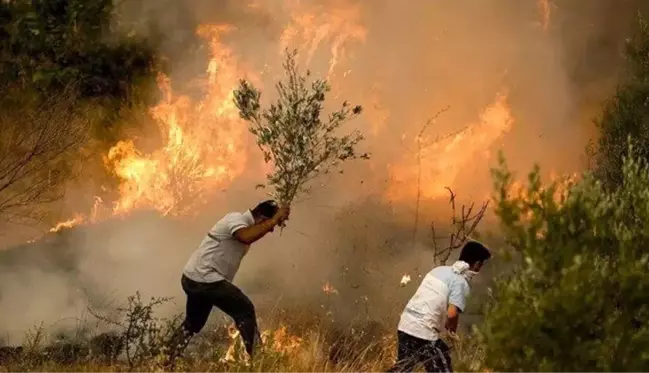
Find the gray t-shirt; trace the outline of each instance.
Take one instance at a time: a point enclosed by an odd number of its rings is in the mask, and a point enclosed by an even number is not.
[[[254,219],[250,210],[243,213],[235,212],[228,214],[215,224],[200,244],[199,248],[192,254],[185,266],[183,273],[190,279],[197,282],[207,283],[225,280],[232,282],[235,275],[239,268],[241,261],[249,249],[249,246],[241,242],[234,237],[234,233],[239,229],[248,227],[254,224]]]

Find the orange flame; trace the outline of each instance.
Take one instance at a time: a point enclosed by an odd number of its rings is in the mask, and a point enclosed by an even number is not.
[[[185,214],[196,204],[204,201],[206,193],[226,187],[236,177],[242,173],[246,162],[245,139],[247,128],[240,120],[232,98],[239,78],[244,76],[230,48],[220,42],[221,35],[231,31],[234,27],[219,25],[205,25],[198,28],[198,35],[210,41],[212,57],[207,68],[207,79],[205,83],[205,96],[197,103],[187,96],[174,94],[170,79],[164,75],[159,76],[158,83],[164,97],[162,101],[150,111],[163,135],[163,146],[149,154],[139,150],[132,140],[121,141],[111,149],[105,158],[105,165],[118,176],[121,182],[119,187],[120,197],[114,206],[114,213],[122,215],[138,208],[152,208],[164,214]]]
[[[302,338],[289,334],[285,326],[282,326],[273,332],[272,342],[272,346],[270,346],[274,351],[283,354],[290,354],[296,352],[300,347],[302,343]],[[266,339],[264,339],[262,335],[262,340],[266,343],[268,334],[270,333],[266,333]]]
[[[483,111],[479,122],[470,125],[464,130],[451,137],[432,143],[430,137],[415,138],[415,143],[425,144],[419,150],[398,164],[390,166],[391,183],[385,196],[392,201],[413,200],[421,190],[421,197],[431,199],[448,195],[444,187],[451,187],[464,167],[476,157],[485,155],[493,144],[512,128],[514,121],[507,101],[507,97],[504,93],[500,93],[492,104]],[[417,161],[419,155],[421,164]]]
[[[549,27],[551,14],[550,0],[538,0],[538,4],[539,10],[541,14],[541,19],[542,27],[544,31],[547,31]]]
[[[206,68],[206,77],[200,82],[204,92],[199,99],[176,93],[168,76],[162,74],[158,75],[158,85],[163,97],[150,111],[161,142],[152,150],[139,139],[131,138],[118,142],[104,155],[104,163],[107,169],[119,179],[118,196],[112,203],[112,207],[101,206],[103,219],[109,216],[124,216],[137,209],[154,209],[165,215],[186,215],[196,206],[207,200],[209,193],[227,188],[243,172],[247,162],[247,125],[241,120],[233,99],[233,91],[238,85],[239,79],[244,78],[261,88],[260,75],[244,69],[231,48],[222,41],[223,37],[237,29],[230,25],[200,25],[196,34],[209,42],[211,58]],[[357,24],[361,9],[356,5],[351,7],[342,2],[340,7],[313,8],[299,2],[291,5],[291,21],[282,36],[280,43],[284,50],[290,43],[307,44],[309,62],[317,49],[326,43],[330,43],[332,56],[329,66],[329,74],[345,55],[345,46],[352,40],[364,40],[366,31]],[[99,209],[96,205],[88,215],[79,214],[53,228],[57,229],[96,220]],[[260,172],[269,167],[260,160]],[[252,2],[251,8],[262,6],[261,2]]]
[[[326,295],[337,294],[338,294],[338,291],[327,281],[323,286],[322,290]]]
[[[57,223],[54,227],[49,230],[50,233],[53,233],[61,231],[63,229],[68,229],[80,224],[84,223],[85,219],[84,215],[79,214],[75,214],[73,218]]]
[[[95,201],[89,215],[82,214],[80,213],[76,213],[73,218],[57,223],[57,224],[48,231],[51,233],[55,233],[60,231],[64,229],[69,229],[78,225],[89,223],[95,223],[98,219],[99,214],[103,204],[103,200],[99,197],[94,197]],[[36,240],[31,240],[27,242],[30,243]]]
[[[264,330],[260,335],[262,344],[265,348],[269,348],[274,352],[282,354],[292,354],[298,351],[302,344],[302,338],[288,333],[286,326],[281,326],[274,331]],[[224,363],[240,361],[246,363],[250,362],[249,357],[246,352],[239,332],[234,324],[228,325],[228,335],[231,340],[225,355],[220,361]]]
[[[337,64],[346,57],[345,46],[350,42],[355,41],[364,42],[368,31],[359,24],[361,12],[360,4],[350,4],[346,1],[336,0],[326,6],[309,8],[298,6],[291,13],[291,21],[280,36],[280,47],[282,52],[291,45],[303,45],[306,51],[306,65],[310,64],[316,51],[322,42],[329,42],[332,56],[329,65],[328,76],[332,75]]]

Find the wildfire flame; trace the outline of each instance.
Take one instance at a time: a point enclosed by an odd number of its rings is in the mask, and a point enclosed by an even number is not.
[[[228,348],[224,357],[220,359],[220,362],[233,362],[237,361],[237,358],[247,361],[247,356],[244,352],[242,355],[241,351],[243,347],[243,343],[239,337],[240,333],[234,324],[231,324],[228,328],[228,335],[230,339],[230,343]]]
[[[403,286],[407,285],[411,280],[411,279],[410,275],[406,274],[401,278],[400,285]]]
[[[329,66],[328,75],[332,75],[337,64],[346,57],[345,46],[352,41],[365,42],[367,30],[359,24],[361,12],[360,4],[350,4],[346,1],[336,0],[331,5],[308,8],[304,6],[296,6],[291,12],[291,21],[284,30],[280,38],[280,47],[282,52],[291,45],[303,45],[306,52],[306,64],[310,65],[311,60],[322,42],[329,42],[331,55]]]
[[[73,218],[57,223],[54,227],[49,230],[49,232],[54,233],[60,231],[60,230],[70,228],[80,224],[84,222],[85,221],[85,217],[84,216],[80,214],[76,214]]]
[[[328,281],[323,285],[322,290],[326,295],[337,294],[338,294],[338,292]]]
[[[302,338],[288,333],[286,326],[283,325],[273,331],[268,330],[264,330],[260,335],[263,348],[269,349],[274,352],[287,355],[293,354],[298,351],[302,344]],[[246,352],[239,332],[234,324],[228,325],[228,335],[231,340],[225,355],[220,361],[225,363],[230,362],[241,361],[249,363],[249,357]]]
[[[91,210],[91,213],[87,216],[83,214],[77,213],[73,217],[69,219],[58,223],[48,231],[51,233],[55,233],[60,231],[64,229],[68,229],[81,224],[88,223],[93,223],[97,221],[103,204],[103,200],[99,197],[94,197],[95,201]]]
[[[221,25],[205,25],[198,28],[198,35],[209,40],[212,56],[207,68],[205,95],[200,101],[195,102],[187,96],[174,94],[169,77],[160,74],[158,84],[164,96],[162,101],[150,111],[163,136],[164,146],[150,153],[140,152],[132,140],[121,141],[110,150],[105,160],[106,166],[120,178],[120,197],[114,206],[115,213],[121,215],[138,208],[152,208],[164,214],[186,214],[194,205],[203,201],[206,192],[223,188],[243,171],[246,159],[245,142],[247,127],[240,121],[236,107],[233,102],[233,91],[237,86],[239,77],[248,75],[240,69],[231,49],[219,41],[222,35],[231,31],[234,27]]]
[[[275,352],[283,354],[291,354],[297,352],[300,347],[302,343],[302,338],[288,334],[286,326],[281,326],[272,333],[272,343],[269,347]],[[262,333],[262,342],[266,345],[268,341],[268,337],[270,336],[270,332],[266,331],[265,333]]]
[[[577,183],[581,175],[578,173],[567,174],[565,175],[559,174],[555,171],[551,171],[549,175],[549,183],[545,185],[541,188],[545,189],[552,185],[556,188],[555,189],[552,197],[555,202],[560,204],[563,199],[566,198],[572,186]],[[508,195],[513,198],[520,198],[524,201],[528,202],[532,202],[536,196],[532,196],[528,193],[527,186],[520,180],[514,180],[507,191]]]
[[[541,14],[541,20],[542,26],[544,31],[547,31],[549,26],[550,22],[551,13],[550,0],[538,0],[538,4],[539,10]]]
[[[492,104],[485,108],[478,122],[470,125],[464,130],[449,138],[436,142],[431,143],[432,137],[415,138],[413,142],[419,141],[423,145],[419,154],[411,154],[401,162],[390,167],[391,181],[386,194],[387,198],[393,201],[404,200],[411,200],[421,192],[421,197],[430,199],[445,196],[447,192],[444,188],[452,185],[464,167],[478,156],[488,155],[489,148],[513,127],[514,120],[509,107],[506,94],[500,92]],[[420,156],[421,164],[416,160]]]
[[[202,25],[197,28],[197,35],[207,41],[210,48],[211,58],[199,83],[204,92],[198,97],[180,94],[172,87],[171,77],[159,74],[157,82],[162,95],[160,102],[149,110],[157,134],[152,138],[127,138],[115,144],[104,156],[104,164],[107,170],[118,178],[119,184],[116,193],[107,204],[101,206],[101,218],[127,215],[137,209],[153,209],[164,215],[187,215],[208,198],[208,193],[225,189],[243,173],[247,160],[248,127],[240,118],[233,100],[233,92],[242,77],[259,87],[262,86],[259,74],[245,69],[231,48],[222,39],[237,29],[233,25]],[[360,24],[361,7],[346,0],[333,0],[334,5],[320,6],[296,0],[285,0],[282,9],[289,19],[279,41],[280,53],[296,44],[305,51],[306,63],[310,63],[319,49],[325,48],[331,55],[328,66],[328,74],[332,75],[336,66],[347,56],[346,49],[351,42],[364,42],[367,32]],[[97,207],[91,213],[77,214],[53,227],[51,232],[97,220]],[[252,12],[269,5],[264,1],[250,0],[247,6]],[[267,166],[260,161],[261,172]]]

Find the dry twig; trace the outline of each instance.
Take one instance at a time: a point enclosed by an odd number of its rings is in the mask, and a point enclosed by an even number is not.
[[[431,227],[433,242],[433,250],[434,254],[433,259],[436,264],[444,265],[452,253],[463,246],[465,242],[469,239],[477,226],[483,217],[489,204],[488,200],[482,203],[481,208],[474,213],[475,204],[472,202],[468,207],[462,204],[460,214],[458,217],[456,206],[456,195],[450,188],[446,187],[450,194],[450,203],[452,207],[452,220],[451,218],[452,230],[449,238],[449,242],[446,247],[440,248],[437,244],[437,238],[434,222],[431,222]]]

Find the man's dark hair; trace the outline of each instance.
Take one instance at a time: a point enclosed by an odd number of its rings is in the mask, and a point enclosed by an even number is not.
[[[491,254],[489,250],[485,246],[480,243],[476,241],[468,241],[464,246],[460,254],[459,260],[467,263],[472,266],[477,262],[481,261],[485,261],[491,258]]]
[[[255,207],[251,211],[253,217],[261,217],[272,218],[278,210],[279,208],[277,204],[274,200],[268,200],[263,202],[262,202]]]

